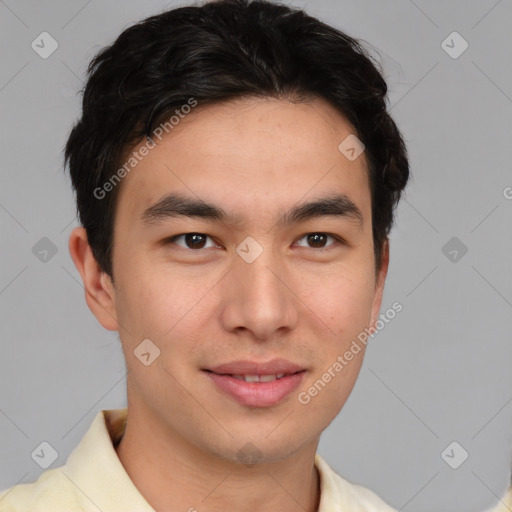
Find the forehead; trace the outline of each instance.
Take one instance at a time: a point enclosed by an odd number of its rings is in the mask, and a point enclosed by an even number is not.
[[[346,194],[364,210],[369,197],[369,184],[365,154],[351,161],[339,149],[340,144],[355,131],[346,118],[326,102],[318,99],[298,104],[283,100],[246,98],[219,104],[197,107],[188,114],[180,117],[170,133],[164,135],[156,144],[123,179],[117,210],[130,215],[132,223],[150,206],[170,192],[182,192],[190,197],[220,204],[229,204],[232,210],[250,212],[257,203],[260,213],[275,207],[280,210],[311,194],[316,196],[337,193]],[[144,142],[130,151],[137,152]]]

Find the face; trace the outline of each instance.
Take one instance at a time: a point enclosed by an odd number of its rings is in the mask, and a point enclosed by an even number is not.
[[[299,104],[269,99],[247,99],[193,109],[123,180],[116,211],[113,255],[114,285],[103,308],[91,308],[105,328],[118,330],[128,366],[128,407],[145,411],[158,428],[186,441],[205,452],[226,459],[243,460],[249,450],[251,460],[282,461],[315,441],[340,410],[352,390],[362,362],[364,346],[341,369],[336,364],[360,333],[377,321],[387,266],[387,244],[381,273],[375,274],[372,234],[370,189],[364,152],[354,160],[347,159],[337,147],[355,129],[338,113],[321,99]],[[266,375],[267,382],[246,382],[242,375]],[[321,377],[330,370],[331,379]]]

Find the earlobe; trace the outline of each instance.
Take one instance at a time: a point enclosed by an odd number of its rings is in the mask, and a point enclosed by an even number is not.
[[[118,331],[117,313],[115,305],[115,292],[111,278],[101,270],[93,254],[89,244],[85,228],[81,226],[73,229],[69,239],[69,251],[75,265],[82,278],[85,293],[85,297],[88,307],[103,327],[109,330]]]

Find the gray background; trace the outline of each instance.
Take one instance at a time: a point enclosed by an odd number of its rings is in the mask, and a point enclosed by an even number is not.
[[[405,309],[370,342],[362,373],[345,408],[324,434],[319,451],[339,474],[352,481],[370,487],[395,508],[410,512],[481,511],[497,502],[510,481],[512,426],[512,351],[510,323],[512,316],[512,198],[511,142],[512,120],[512,4],[511,0],[453,1],[399,0],[369,1],[289,1],[367,43],[383,66],[389,87],[391,112],[405,137],[409,149],[413,178],[398,211],[397,226],[391,237],[391,261],[382,311],[398,300]],[[45,439],[60,455],[52,467],[63,464],[100,409],[125,407],[125,366],[116,333],[103,330],[86,307],[82,283],[67,250],[68,233],[77,225],[70,183],[62,168],[62,148],[79,110],[79,91],[87,63],[102,46],[110,43],[130,23],[179,4],[160,1],[7,1],[0,2],[1,63],[0,70],[1,159],[0,226],[2,235],[0,277],[1,344],[0,375],[0,488],[34,480],[42,471],[29,454]],[[42,31],[50,33],[60,46],[51,56],[43,60],[30,46]],[[458,58],[451,58],[440,44],[455,30],[470,44]],[[453,440],[462,445],[451,453],[454,461],[466,450],[470,457],[454,470],[440,456]],[[41,262],[32,249],[45,236],[58,250]],[[461,48],[460,41],[447,39],[454,52]],[[442,249],[453,236],[459,245]],[[469,250],[462,257],[461,243]]]

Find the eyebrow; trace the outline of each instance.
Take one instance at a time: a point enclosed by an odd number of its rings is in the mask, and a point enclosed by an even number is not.
[[[231,224],[239,224],[243,221],[240,216],[226,211],[219,206],[211,204],[199,199],[195,199],[176,193],[172,193],[165,196],[143,211],[141,218],[142,222],[147,225],[157,224],[168,219],[179,217],[199,218],[214,221],[219,221]],[[353,201],[345,194],[336,194],[297,204],[281,215],[278,224],[287,225],[325,216],[334,216],[351,220],[362,227],[363,223],[363,216],[361,211]]]

